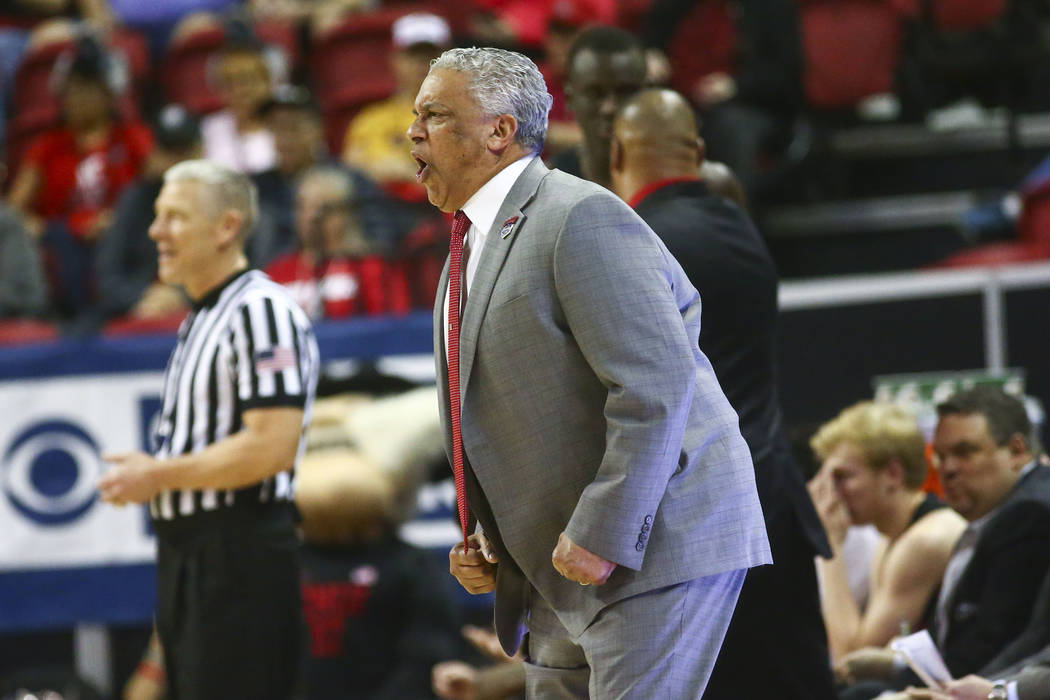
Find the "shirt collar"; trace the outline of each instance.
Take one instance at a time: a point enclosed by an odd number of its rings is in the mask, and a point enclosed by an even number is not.
[[[193,302],[193,311],[199,311],[206,307],[214,306],[225,289],[237,279],[248,272],[252,268],[247,267],[235,273],[227,278],[221,283],[208,292],[201,298]]]
[[[485,237],[493,225],[500,208],[518,178],[536,156],[532,153],[508,165],[494,176],[475,192],[463,206],[462,210],[470,220],[478,235]]]
[[[702,179],[698,176],[684,176],[678,177],[662,179],[650,183],[638,190],[628,203],[632,209],[636,209],[644,199],[658,190],[671,185],[686,182],[694,182]]]

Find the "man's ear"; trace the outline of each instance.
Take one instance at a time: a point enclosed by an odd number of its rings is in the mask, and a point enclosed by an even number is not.
[[[220,250],[224,251],[231,247],[241,245],[241,229],[244,222],[244,216],[239,212],[232,209],[228,209],[219,216],[216,235]]]
[[[882,471],[891,478],[891,482],[902,487],[905,486],[905,472],[903,464],[899,458],[893,457],[888,460]]]
[[[1007,442],[1007,446],[1012,456],[1019,457],[1023,455],[1027,455],[1030,451],[1028,440],[1020,433],[1014,433]]]
[[[515,117],[509,114],[502,114],[497,117],[493,123],[491,134],[488,138],[488,144],[491,151],[501,153],[515,141],[516,136],[518,129],[518,123]]]

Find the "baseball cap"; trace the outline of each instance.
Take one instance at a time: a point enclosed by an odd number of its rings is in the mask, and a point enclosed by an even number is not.
[[[396,48],[406,48],[419,44],[431,44],[438,47],[448,47],[451,43],[451,32],[447,21],[440,16],[428,13],[413,13],[402,16],[394,22],[392,29],[393,43]]]
[[[173,103],[165,106],[158,112],[154,127],[154,132],[157,143],[164,148],[175,149],[187,148],[198,143],[201,138],[198,120],[182,104]]]

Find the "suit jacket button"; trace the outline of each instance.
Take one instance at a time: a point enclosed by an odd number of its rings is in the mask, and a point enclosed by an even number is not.
[[[650,531],[651,527],[649,524],[643,524],[642,528],[642,532],[646,532]]]
[[[636,550],[640,552],[644,550],[645,546],[643,542],[639,541],[636,545]]]
[[[644,523],[652,525],[653,519],[651,515],[646,515],[644,519]]]

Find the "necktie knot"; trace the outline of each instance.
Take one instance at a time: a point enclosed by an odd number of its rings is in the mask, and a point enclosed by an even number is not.
[[[454,216],[452,228],[452,235],[461,239],[466,235],[472,222],[462,210],[458,210]]]

